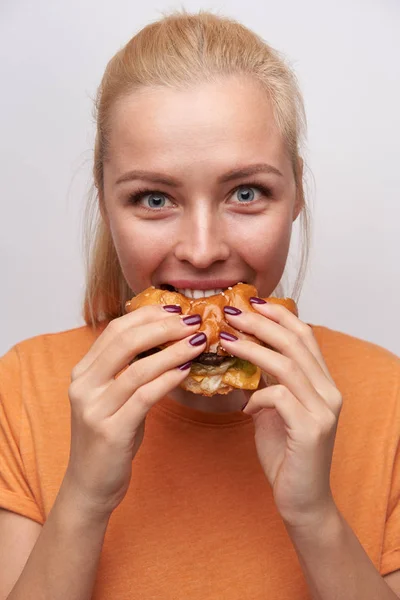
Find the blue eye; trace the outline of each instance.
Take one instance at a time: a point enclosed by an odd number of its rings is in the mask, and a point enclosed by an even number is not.
[[[239,195],[243,194],[241,199],[246,203],[253,200],[255,195],[253,189],[254,191],[254,188],[247,186],[243,186],[236,191],[239,192]],[[250,194],[250,199],[249,197]]]
[[[164,193],[156,190],[152,190],[148,188],[143,188],[130,195],[128,199],[131,204],[136,205],[140,205],[143,210],[154,213],[168,207],[165,206],[167,200],[170,201]],[[235,194],[239,193],[239,204],[246,205],[254,204],[261,199],[272,198],[273,194],[271,188],[259,183],[248,183],[237,187],[231,194]],[[140,204],[142,199],[148,199],[148,205]],[[260,192],[261,198],[256,197],[254,190]]]
[[[134,205],[138,205],[142,199],[148,196],[149,206],[141,205],[145,210],[155,212],[165,207],[166,197],[162,192],[160,192],[148,189],[140,189],[133,194],[129,196],[129,202]]]
[[[165,198],[161,197],[164,195],[156,193],[151,193],[153,194],[149,194],[149,205],[153,208],[158,209],[156,208],[161,208],[164,206],[165,202]],[[153,202],[153,205],[150,204]]]

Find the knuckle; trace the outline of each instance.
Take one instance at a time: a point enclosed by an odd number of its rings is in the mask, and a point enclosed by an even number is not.
[[[170,333],[170,321],[166,319],[165,319],[158,322],[158,326],[160,335],[163,337]]]
[[[314,338],[314,334],[312,328],[307,324],[303,322],[302,321],[299,325],[298,336],[303,339],[307,340],[311,338]]]
[[[109,434],[107,427],[105,426],[105,422],[100,419],[96,416],[96,412],[95,407],[87,407],[81,412],[80,419],[81,423],[85,429],[95,435],[95,437],[104,441],[107,441]]]
[[[301,340],[297,334],[287,331],[285,337],[285,339],[283,345],[283,349],[286,353],[292,350],[298,346],[302,346],[303,345]]]
[[[272,390],[276,400],[281,401],[286,399],[288,390],[287,389],[284,385],[280,384],[277,384],[271,387]]]
[[[70,385],[68,390],[68,394],[71,404],[74,405],[78,404],[81,400],[81,386],[78,380],[74,380]]]
[[[287,377],[288,379],[292,378],[296,376],[298,371],[298,367],[295,361],[291,359],[286,357],[281,357],[284,359],[280,363],[277,369],[278,375],[279,378]]]
[[[330,397],[330,404],[333,409],[338,413],[341,409],[343,404],[343,399],[342,395],[338,389],[335,389],[332,393]]]
[[[96,429],[96,422],[94,418],[93,412],[89,407],[85,407],[85,408],[81,413],[80,417],[81,421],[88,429],[93,430],[91,429]]]
[[[330,433],[336,428],[337,424],[337,419],[335,415],[330,410],[326,420],[326,426],[325,433]]]
[[[116,319],[111,320],[106,327],[105,331],[107,331],[113,335],[113,336],[120,333],[122,329],[120,319],[118,318],[114,318]]]
[[[318,443],[324,440],[331,435],[336,426],[336,419],[334,414],[327,410],[322,417],[313,420],[313,424],[310,430],[311,438],[313,442]]]
[[[151,402],[149,398],[149,395],[142,389],[144,388],[140,388],[134,393],[135,402],[140,405],[142,409],[143,409],[147,412],[151,407]]]
[[[117,336],[117,342],[118,346],[120,349],[124,354],[128,354],[132,353],[133,348],[132,339],[132,330],[128,329],[128,330],[121,331]]]
[[[324,436],[323,429],[323,425],[319,420],[313,419],[312,419],[311,423],[308,428],[308,431],[309,441],[314,445],[318,444],[322,440]]]
[[[78,364],[74,366],[71,371],[70,378],[71,382],[75,382],[77,378],[78,378],[82,371],[80,364]]]
[[[140,360],[132,363],[129,367],[127,371],[127,373],[129,376],[130,381],[134,383],[141,379],[142,371],[140,364]]]
[[[322,419],[321,420],[321,425],[320,423],[321,429],[323,434],[331,432],[332,428],[334,428],[336,424],[336,418],[335,416],[330,409],[327,408]]]

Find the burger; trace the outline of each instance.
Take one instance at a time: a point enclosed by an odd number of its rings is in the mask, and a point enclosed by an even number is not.
[[[202,322],[197,332],[204,332],[207,337],[207,345],[203,353],[194,359],[187,376],[179,386],[185,390],[205,396],[212,396],[216,394],[226,394],[235,389],[254,390],[258,388],[261,376],[261,371],[259,367],[247,361],[234,356],[225,351],[220,344],[219,333],[223,332],[232,333],[240,339],[249,340],[257,344],[269,347],[254,336],[231,327],[225,319],[224,306],[233,306],[245,311],[256,312],[249,300],[253,296],[257,296],[257,290],[255,286],[244,283],[239,283],[216,294],[199,298],[190,298],[180,293],[171,286],[163,285],[159,288],[152,286],[135,296],[130,301],[126,302],[125,308],[128,313],[146,305],[179,305],[182,310],[182,315],[201,314]],[[270,297],[264,299],[271,303],[282,304],[294,314],[298,315],[296,303],[290,298],[280,298]],[[138,355],[135,360],[151,355],[174,343],[174,340],[159,347],[148,350]],[[271,385],[278,382],[269,374],[265,374],[266,384]]]

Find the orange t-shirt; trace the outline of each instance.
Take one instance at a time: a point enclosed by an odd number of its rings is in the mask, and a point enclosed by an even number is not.
[[[256,600],[308,599],[309,594],[294,548],[274,505],[270,486],[257,459],[252,418],[240,412],[212,414],[185,407],[166,397],[148,412],[144,441],[133,462],[133,474],[127,495],[111,516],[106,534],[92,600],[119,599],[210,600],[250,598]],[[357,536],[379,572],[383,575],[400,568],[400,391],[400,358],[379,346],[321,326],[312,326],[330,372],[344,400],[338,427],[332,467],[331,484],[337,506]],[[71,369],[86,353],[98,334],[86,326],[61,333],[38,336],[19,343],[0,358],[0,506],[42,523],[46,520],[62,481],[69,457],[70,431],[70,408],[68,396]]]

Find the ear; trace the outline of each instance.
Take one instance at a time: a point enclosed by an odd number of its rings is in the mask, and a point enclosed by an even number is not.
[[[297,169],[297,180],[296,199],[293,211],[293,221],[295,221],[298,217],[304,207],[305,202],[304,201],[303,178],[303,172],[304,162],[302,158],[298,156]]]

